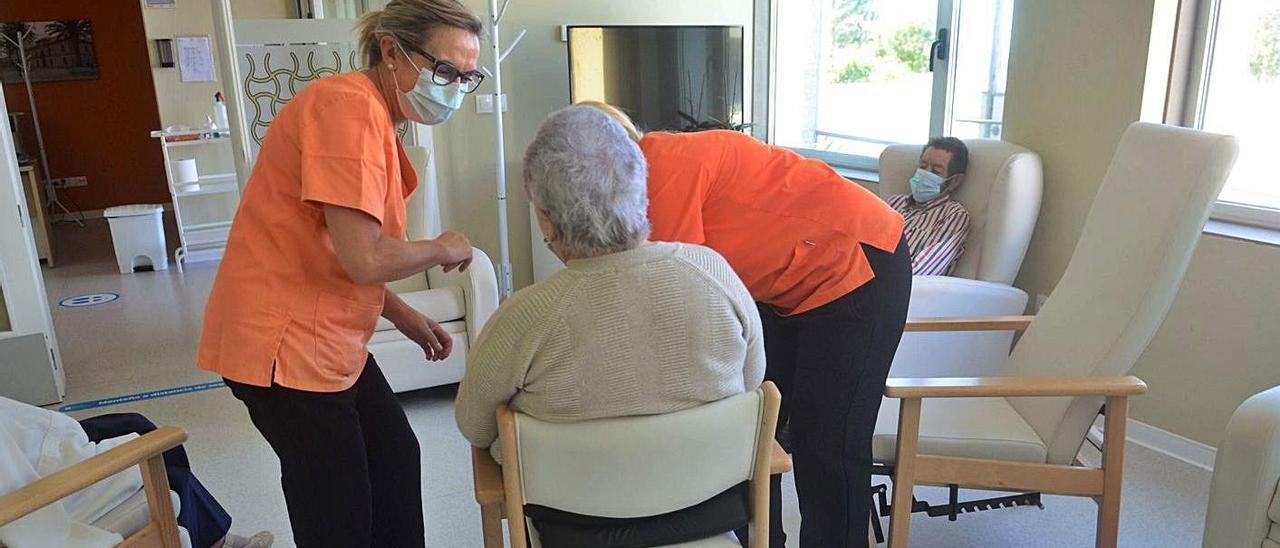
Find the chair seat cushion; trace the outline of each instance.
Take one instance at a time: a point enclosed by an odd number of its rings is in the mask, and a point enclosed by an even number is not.
[[[1004,398],[936,398],[923,400],[918,453],[931,455],[1041,463],[1046,461],[1047,447],[1035,432]],[[896,399],[884,398],[879,413],[872,443],[874,462],[893,463],[896,456],[896,436],[900,401]]]
[[[461,319],[465,317],[465,299],[463,290],[457,286],[446,287],[401,293],[396,294],[414,309],[439,323],[447,322]],[[384,318],[379,318],[375,331],[385,331],[394,329],[394,325]]]

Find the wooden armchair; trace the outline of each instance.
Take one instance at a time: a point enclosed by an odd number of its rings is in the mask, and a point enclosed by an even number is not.
[[[150,523],[124,540],[120,546],[126,548],[160,547],[165,548],[180,548],[179,534],[163,457],[164,452],[183,443],[188,435],[181,429],[171,426],[162,426],[156,430],[98,455],[45,477],[0,498],[0,526],[5,525],[92,485],[97,482],[136,465],[140,466],[151,519]]]
[[[1128,397],[1146,392],[1146,383],[1133,376],[1029,376],[1021,377],[890,378],[886,385],[885,396],[899,400],[893,481],[894,485],[889,538],[889,546],[908,546],[913,487],[917,484],[956,486],[994,490],[1027,491],[1093,497],[1099,504],[1096,540],[1098,546],[1116,546],[1118,531]],[[1004,460],[999,458],[978,458],[928,454],[919,454],[922,400],[940,398],[1012,398],[1105,397],[1105,417],[1102,466],[1097,468],[1078,465]],[[908,321],[907,330],[916,332],[941,331],[1025,330],[1031,323],[1033,316],[927,319]],[[982,452],[982,440],[970,440],[969,452]],[[962,419],[984,420],[979,415]],[[1000,450],[991,448],[991,454],[999,454]]]

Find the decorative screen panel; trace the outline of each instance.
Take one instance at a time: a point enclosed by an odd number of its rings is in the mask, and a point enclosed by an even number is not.
[[[308,84],[323,77],[359,69],[359,57],[356,45],[350,42],[278,45],[241,45],[236,47],[245,101],[245,118],[251,142],[251,153],[256,157],[267,130],[274,117],[285,104]]]

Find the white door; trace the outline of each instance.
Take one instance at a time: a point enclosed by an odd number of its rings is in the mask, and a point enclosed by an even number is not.
[[[0,124],[0,292],[3,296],[3,308],[0,312],[0,395],[40,405],[58,402],[63,398],[65,380],[32,232],[31,223],[18,167],[11,133],[6,116]],[[0,89],[0,112],[8,112],[2,88]],[[2,322],[6,315],[8,327]]]

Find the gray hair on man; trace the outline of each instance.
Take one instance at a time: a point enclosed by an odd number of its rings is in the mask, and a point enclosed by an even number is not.
[[[557,243],[568,258],[586,258],[627,250],[645,241],[649,235],[646,161],[640,149],[619,123],[595,108],[572,106],[551,114],[543,123],[537,135],[526,151],[523,172],[526,191],[536,206],[544,210],[556,232]]]

